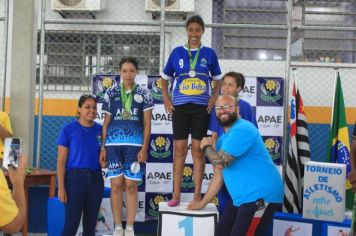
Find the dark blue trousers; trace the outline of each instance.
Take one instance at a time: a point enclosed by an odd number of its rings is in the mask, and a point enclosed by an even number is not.
[[[227,203],[223,213],[221,216],[215,232],[215,236],[245,236],[253,219],[255,212],[258,211],[258,207],[255,202],[243,204],[238,207],[234,206],[231,199]],[[282,204],[276,203],[270,203],[266,208],[257,227],[254,236],[263,236],[268,226],[272,221],[273,215]]]
[[[218,199],[218,206],[219,214],[221,215],[223,212],[225,208],[227,203],[232,200],[226,188],[226,187],[225,183],[220,190],[217,195]]]
[[[95,232],[96,222],[103,195],[104,185],[103,179],[101,171],[92,171],[88,169],[73,169],[65,172],[65,187],[67,195],[67,202],[65,205],[65,222],[62,236],[71,236],[76,234],[82,215],[83,215],[83,235],[88,236],[94,236]]]

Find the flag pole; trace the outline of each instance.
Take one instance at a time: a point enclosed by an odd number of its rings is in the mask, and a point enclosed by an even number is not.
[[[296,76],[297,70],[297,69],[295,66],[293,69],[292,67],[293,75],[293,80],[295,84],[296,90],[298,90],[297,75]]]
[[[331,106],[332,107],[331,116],[330,129],[331,131],[332,127],[334,113],[335,97],[336,93],[337,79],[339,72],[338,70],[340,69],[337,67],[334,68],[335,73],[334,84],[333,96],[333,100],[332,100],[333,102]]]

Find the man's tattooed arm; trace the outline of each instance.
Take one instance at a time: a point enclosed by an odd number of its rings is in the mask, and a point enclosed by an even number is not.
[[[211,145],[206,145],[203,150],[206,157],[208,157],[209,160],[213,166],[221,166],[224,168],[228,167],[235,159],[230,155],[222,150],[218,152],[217,151],[213,149]]]

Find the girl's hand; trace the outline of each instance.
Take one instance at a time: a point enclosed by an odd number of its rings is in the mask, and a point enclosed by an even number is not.
[[[58,197],[59,199],[62,203],[66,203],[67,201],[67,196],[65,188],[58,188]]]
[[[167,113],[168,111],[168,113],[172,114],[174,110],[174,107],[170,98],[165,98],[164,101],[164,106]]]
[[[106,150],[105,148],[101,148],[99,158],[99,162],[102,168],[105,168],[107,166],[106,157]]]
[[[216,100],[218,96],[216,95],[212,95],[209,100],[207,109],[208,113],[210,113],[212,108],[214,107]]]
[[[147,154],[147,150],[141,149],[138,154],[137,156],[137,160],[141,163],[145,163],[146,162],[148,157]]]

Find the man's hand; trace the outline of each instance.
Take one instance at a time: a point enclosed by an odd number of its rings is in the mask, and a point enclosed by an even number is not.
[[[187,207],[188,210],[199,210],[204,208],[205,207],[205,203],[204,205],[203,201],[193,201],[189,203]]]
[[[213,141],[211,137],[205,137],[201,140],[200,147],[202,150],[204,146],[208,145],[212,145],[213,143]]]
[[[352,170],[349,174],[348,176],[348,180],[349,180],[352,186],[352,191],[355,192],[356,192],[356,170]]]

